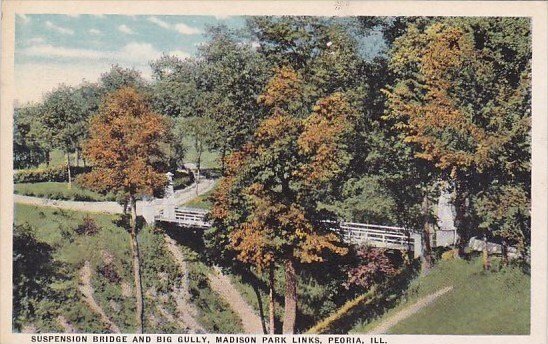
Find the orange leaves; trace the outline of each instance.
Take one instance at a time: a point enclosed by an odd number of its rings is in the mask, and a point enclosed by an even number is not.
[[[268,83],[265,91],[258,99],[259,102],[270,107],[281,107],[301,98],[303,93],[303,83],[302,76],[290,67],[284,66],[285,67],[278,68],[274,76]]]
[[[162,149],[162,144],[166,143],[170,134],[168,120],[162,116],[154,113],[150,110],[144,97],[132,88],[123,88],[108,96],[105,102],[101,107],[99,114],[92,118],[90,128],[90,136],[84,147],[84,154],[94,165],[93,171],[81,180],[92,188],[103,190],[120,190],[129,194],[141,194],[152,195],[153,191],[162,187],[167,181],[164,173],[166,156]]]
[[[304,122],[304,128],[297,142],[301,153],[305,155],[309,161],[301,166],[300,172],[301,172],[304,180],[309,182],[326,181],[342,172],[343,169],[349,161],[349,155],[345,152],[346,142],[348,135],[352,129],[352,121],[356,116],[355,111],[341,93],[334,93],[334,94],[318,101],[314,107],[314,111]]]
[[[442,23],[435,23],[421,33],[414,29],[397,41],[392,55],[399,58],[392,61],[393,70],[401,77],[391,90],[386,90],[388,109],[388,118],[393,118],[399,121],[394,127],[407,133],[404,141],[417,144],[419,150],[415,156],[433,162],[439,169],[453,171],[459,169],[474,168],[480,171],[494,163],[493,153],[504,141],[502,135],[488,131],[488,127],[479,118],[479,110],[474,109],[473,105],[476,99],[463,100],[459,98],[471,92],[468,88],[475,86],[466,84],[466,80],[463,76],[463,69],[470,73],[476,73],[473,69],[481,64],[481,53],[474,49],[473,37],[461,28]],[[480,66],[489,71],[489,66]],[[457,88],[461,94],[456,94]]]
[[[271,115],[260,123],[250,141],[240,150],[228,156],[226,160],[227,176],[222,180],[214,197],[215,201],[211,214],[216,224],[227,231],[230,239],[230,248],[238,253],[237,259],[260,268],[288,259],[295,259],[303,263],[320,262],[326,250],[337,254],[346,254],[346,249],[342,247],[338,236],[327,229],[314,206],[320,199],[316,190],[326,187],[344,170],[349,161],[349,155],[346,151],[346,144],[356,114],[343,93],[335,93],[317,101],[312,113],[303,120],[303,106],[299,102],[303,94],[303,83],[300,75],[290,68],[282,66],[268,84],[259,101],[270,108]]]

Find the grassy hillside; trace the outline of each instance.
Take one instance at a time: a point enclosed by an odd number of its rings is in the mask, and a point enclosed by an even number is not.
[[[391,334],[445,334],[472,335],[476,334],[509,335],[528,334],[530,323],[530,277],[517,268],[510,268],[500,271],[482,272],[481,259],[472,259],[471,261],[461,260],[442,261],[426,276],[420,277],[411,284],[406,297],[399,305],[389,311],[381,317],[372,321],[363,320],[352,329],[350,333],[364,333],[421,298],[447,286],[453,286],[453,290],[442,296],[430,305],[397,324],[387,332]]]
[[[91,281],[96,301],[123,332],[135,332],[133,285],[129,239],[129,235],[117,216],[111,215],[95,214],[16,204],[15,209],[15,225],[27,224],[33,228],[37,241],[51,246],[53,250],[53,260],[60,264],[56,272],[61,277],[47,286],[64,296],[61,300],[53,299],[38,303],[38,308],[33,316],[24,316],[16,320],[16,328],[30,326],[41,332],[56,332],[63,331],[57,318],[60,314],[79,332],[107,332],[107,328],[98,319],[97,315],[91,311],[84,301],[78,288],[80,281],[79,272],[86,261],[90,262],[92,273]],[[166,316],[164,310],[175,315],[173,290],[179,287],[182,282],[182,277],[163,243],[162,234],[151,227],[145,227],[139,235],[142,263],[143,287],[145,295],[145,331],[151,333],[181,333],[185,331]],[[209,287],[205,276],[208,268],[199,262],[190,264],[190,279],[191,301],[198,306],[200,321],[209,332],[238,332],[241,328],[238,319]],[[82,227],[84,223],[93,223],[98,230],[92,233],[83,233],[75,229]]]

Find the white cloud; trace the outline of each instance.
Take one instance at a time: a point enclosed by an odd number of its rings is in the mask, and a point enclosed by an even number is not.
[[[97,18],[105,18],[105,15],[103,14],[93,14],[91,15]]]
[[[202,31],[200,29],[193,27],[187,25],[183,23],[180,23],[175,25],[175,30],[184,35],[189,35],[200,34]]]
[[[110,61],[114,63],[122,62],[137,65],[147,65],[149,61],[159,58],[163,54],[150,43],[138,42],[132,42],[115,51],[110,51],[87,49],[60,47],[47,44],[42,44],[29,47],[21,50],[21,53],[26,56],[42,58],[61,59],[59,58],[86,60],[105,61]],[[169,52],[169,54],[178,56],[182,58],[190,57],[189,53],[179,50]]]
[[[97,80],[101,74],[109,70],[111,65],[118,64],[122,66],[135,68],[141,72],[145,78],[151,79],[151,72],[148,62],[162,57],[162,52],[156,49],[152,44],[144,42],[132,42],[114,51],[60,47],[47,44],[40,44],[22,49],[19,53],[35,58],[34,62],[17,63],[15,67],[16,91],[16,98],[22,103],[41,100],[44,93],[53,89],[61,83],[69,85],[78,85],[84,79],[93,82]],[[189,53],[179,50],[166,52],[181,58],[190,57]],[[49,59],[36,61],[36,58]]]
[[[71,14],[65,14],[68,16],[73,18],[77,18],[80,17],[80,14],[73,13]]]
[[[228,15],[224,15],[220,14],[218,15],[214,15],[214,17],[218,20],[225,20],[230,18],[232,16]]]
[[[203,32],[198,28],[194,27],[193,27],[183,23],[180,23],[172,25],[156,17],[152,16],[147,18],[148,21],[157,25],[165,29],[172,30],[179,32],[181,34],[186,35],[190,35],[199,34]]]
[[[55,24],[50,21],[46,21],[45,26],[50,29],[59,33],[67,35],[72,35],[74,34],[74,30],[62,27]]]
[[[26,48],[21,51],[24,55],[36,57],[55,58],[68,58],[91,59],[99,59],[107,55],[105,53],[97,50],[79,49],[72,48],[58,47],[46,44],[42,45],[38,45]]]
[[[124,24],[123,24],[118,27],[118,29],[119,31],[126,34],[134,34],[134,32],[131,28]]]
[[[34,37],[27,40],[27,42],[28,44],[33,45],[37,44],[41,44],[45,42],[45,39],[42,37]]]
[[[169,51],[168,55],[173,55],[182,59],[189,58],[191,55],[187,52],[179,50]]]
[[[168,23],[156,17],[148,17],[147,19],[148,21],[157,25],[165,29],[170,29],[171,27],[172,26]]]
[[[20,18],[21,22],[25,24],[30,23],[31,20],[27,15],[20,13],[16,15]]]
[[[88,30],[89,33],[95,35],[101,35],[102,33],[103,32],[97,29],[91,28],[93,29]]]

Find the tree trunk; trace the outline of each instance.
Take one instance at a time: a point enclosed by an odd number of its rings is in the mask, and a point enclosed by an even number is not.
[[[294,263],[290,258],[285,261],[285,290],[284,311],[283,334],[293,334],[295,331],[296,318],[297,304],[297,278]]]
[[[467,219],[469,206],[467,192],[461,184],[460,180],[457,178],[455,178],[454,185],[454,195],[453,197],[456,214],[455,217],[455,226],[457,230],[459,237],[457,245],[458,247],[458,255],[463,257],[465,248],[468,238],[467,232],[468,230],[468,223]]]
[[[136,315],[137,333],[143,333],[143,327],[144,309],[142,288],[140,270],[140,261],[138,244],[137,237],[137,225],[136,202],[134,196],[130,196],[130,202],[131,220],[130,224],[131,230],[131,246],[133,265],[134,280],[135,286],[136,308]]]
[[[274,271],[275,265],[273,264],[272,263],[269,269],[269,326],[270,334],[274,334],[276,333],[275,324],[275,312],[274,293],[275,289],[274,280]]]
[[[68,182],[68,189],[71,189],[72,176],[71,175],[71,168],[70,159],[70,155],[67,151],[66,155],[67,161]]]
[[[427,192],[426,191],[423,197],[422,208],[422,212],[424,219],[424,223],[422,235],[422,247],[421,268],[423,274],[426,274],[431,269],[432,265],[431,245],[430,238],[430,230],[429,201]]]
[[[76,151],[76,158],[75,162],[76,160],[75,166],[79,166],[80,156],[80,151],[78,148]]]
[[[51,161],[50,155],[50,151],[48,150],[45,152],[46,156],[46,164],[48,168],[50,165],[50,159]]]
[[[202,148],[200,143],[197,141],[196,140],[195,144],[197,152],[197,164],[196,162],[197,173],[195,182],[196,184],[196,195],[198,195],[198,186],[200,177],[201,163]]]
[[[502,256],[501,263],[501,267],[505,267],[508,266],[509,262],[508,253],[508,245],[505,239],[503,239],[501,244]]]

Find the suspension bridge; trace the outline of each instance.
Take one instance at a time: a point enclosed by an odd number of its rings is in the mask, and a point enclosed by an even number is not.
[[[371,224],[347,222],[326,221],[332,230],[340,233],[344,241],[355,244],[367,244],[376,247],[406,251],[413,251],[415,258],[420,256],[422,252],[421,245],[421,235],[411,231],[402,227],[386,226]],[[153,217],[155,222],[173,224],[179,227],[183,228],[206,229],[211,227],[211,223],[206,220],[207,211],[203,209],[186,207],[179,207],[171,205],[159,210]]]

